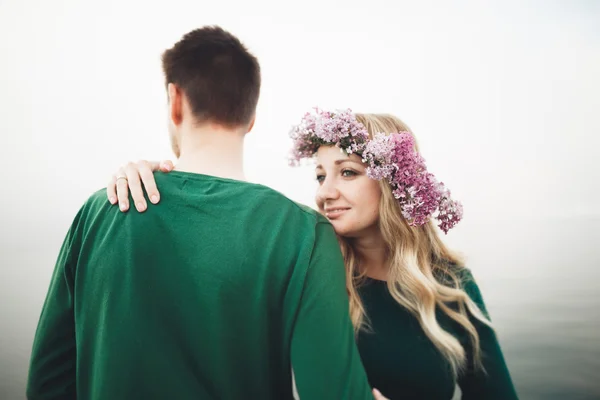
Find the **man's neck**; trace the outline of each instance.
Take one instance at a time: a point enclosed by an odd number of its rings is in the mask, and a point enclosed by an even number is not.
[[[180,155],[175,170],[208,175],[224,178],[244,181],[246,180],[243,168],[243,160],[244,138],[243,133],[219,129],[204,128],[182,133],[180,144]]]

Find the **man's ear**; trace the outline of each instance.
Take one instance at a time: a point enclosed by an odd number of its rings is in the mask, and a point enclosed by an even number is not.
[[[255,114],[252,119],[247,130],[247,134],[248,133],[253,129],[256,119],[256,114]]]
[[[169,101],[169,115],[173,124],[177,126],[181,124],[183,118],[182,107],[182,93],[180,89],[173,83],[169,83],[167,86]]]

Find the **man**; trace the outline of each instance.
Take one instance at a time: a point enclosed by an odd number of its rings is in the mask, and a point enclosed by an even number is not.
[[[169,129],[173,147],[179,161],[175,172],[155,176],[162,190],[162,201],[143,214],[133,213],[123,214],[106,202],[103,190],[91,196],[77,214],[62,246],[39,322],[32,353],[27,393],[29,399],[292,399],[292,367],[301,399],[362,399],[373,398],[354,342],[348,309],[343,262],[333,229],[323,217],[266,187],[245,182],[242,164],[244,136],[253,126],[260,87],[260,65],[236,37],[217,27],[206,27],[188,33],[162,56],[169,101]]]

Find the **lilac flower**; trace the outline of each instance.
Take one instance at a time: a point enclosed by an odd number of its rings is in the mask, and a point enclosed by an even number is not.
[[[394,197],[399,200],[402,213],[411,226],[419,226],[425,224],[435,212],[439,210],[437,218],[440,222],[439,226],[446,234],[462,217],[462,205],[451,200],[449,191],[445,189],[444,185],[436,180],[433,174],[429,173],[426,168],[425,161],[414,149],[414,137],[408,132],[401,132],[388,135],[380,133],[367,143],[362,159],[368,164],[367,174],[371,179],[381,180],[385,179],[390,184]]]
[[[414,138],[410,132],[401,132],[390,134],[378,133],[370,141],[366,128],[358,122],[350,109],[332,113],[315,108],[315,114],[307,113],[299,124],[291,129],[290,136],[295,142],[290,161],[291,165],[298,165],[301,159],[313,157],[321,145],[335,145],[343,153],[360,155],[367,168],[367,176],[375,180],[386,180],[390,186],[394,196],[399,202],[402,214],[411,226],[420,226],[428,222],[436,211],[440,229],[446,233],[462,219],[463,210],[462,204],[451,199],[450,192],[443,184],[437,181],[434,175],[428,172],[423,157],[415,151]]]
[[[450,198],[450,191],[447,189],[443,196],[439,206],[439,213],[436,218],[440,221],[439,227],[446,233],[453,227],[462,219],[463,211],[463,207],[461,203],[455,201]]]
[[[333,113],[315,108],[315,114],[307,113],[298,125],[292,128],[290,135],[294,142],[293,150],[290,159],[290,165],[297,165],[302,158],[311,158],[321,145],[334,145],[341,148],[346,154],[361,153],[368,138],[368,133],[364,126],[357,121],[355,116],[350,109]]]

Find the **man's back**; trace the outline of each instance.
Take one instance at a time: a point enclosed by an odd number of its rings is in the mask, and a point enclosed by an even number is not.
[[[284,399],[292,397],[291,369],[293,365],[301,398],[370,398],[370,392],[355,348],[345,292],[343,264],[331,226],[314,211],[303,208],[274,191],[263,186],[191,173],[176,172],[154,175],[161,190],[161,203],[140,214],[132,212],[124,215],[107,203],[101,191],[90,198],[80,211],[63,246],[39,326],[33,352],[28,391],[29,398],[52,398],[45,389],[53,386],[57,399],[76,392],[79,399]]]

